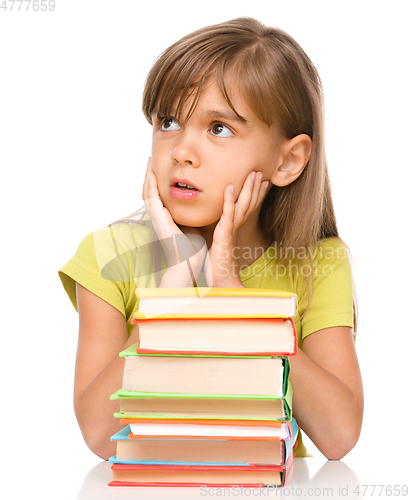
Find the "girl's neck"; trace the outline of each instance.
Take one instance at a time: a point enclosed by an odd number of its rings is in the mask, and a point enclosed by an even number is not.
[[[258,221],[259,215],[259,209],[249,217],[249,218],[238,230],[236,236],[236,241],[232,250],[238,262],[239,270],[249,266],[263,254],[269,246],[271,242],[266,240],[264,237]],[[217,223],[207,226],[198,228],[206,241],[208,250],[211,248],[213,241],[213,235]]]

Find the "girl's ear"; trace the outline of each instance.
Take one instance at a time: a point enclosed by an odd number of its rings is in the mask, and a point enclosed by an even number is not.
[[[284,142],[281,147],[280,161],[270,179],[273,185],[281,187],[288,185],[295,181],[303,171],[310,159],[312,144],[311,138],[305,134],[300,134],[292,139]]]

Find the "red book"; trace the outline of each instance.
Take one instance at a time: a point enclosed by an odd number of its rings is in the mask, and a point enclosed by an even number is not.
[[[139,329],[139,345],[137,349],[138,354],[198,355],[218,355],[229,356],[233,355],[248,356],[292,356],[296,354],[297,348],[297,337],[295,325],[291,318],[181,318],[168,318],[136,319]]]
[[[262,465],[232,466],[214,465],[210,466],[168,465],[128,464],[112,464],[113,480],[108,484],[112,486],[170,486],[179,487],[184,486],[199,487],[203,486],[214,487],[232,487],[236,486],[251,487],[282,486],[293,464],[294,453],[292,452],[284,466],[266,466]]]

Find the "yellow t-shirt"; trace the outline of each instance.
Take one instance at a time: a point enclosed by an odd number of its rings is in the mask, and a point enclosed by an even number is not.
[[[59,270],[59,276],[68,295],[77,311],[75,284],[77,282],[119,310],[125,317],[130,335],[134,327],[131,323],[132,315],[137,306],[136,287],[156,287],[165,269],[166,262],[161,246],[150,225],[149,216],[144,216],[145,227],[139,224],[124,224],[107,227],[95,231],[84,238],[80,244],[73,258]],[[312,253],[313,267],[297,269],[296,265],[279,265],[280,258],[287,252],[303,252],[303,249],[293,250],[283,248],[274,242],[262,255],[262,248],[254,255],[255,261],[239,273],[244,287],[255,288],[268,288],[295,292],[298,297],[298,311],[294,318],[300,349],[305,337],[321,329],[337,326],[345,326],[353,328],[353,297],[351,268],[347,248],[339,238],[328,238],[321,241]],[[305,276],[314,273],[314,287],[309,307],[304,315],[308,302],[308,294]],[[299,434],[296,456],[306,456],[306,449]],[[152,257],[156,250],[159,256],[159,266],[156,272]],[[197,286],[207,286],[202,272]]]

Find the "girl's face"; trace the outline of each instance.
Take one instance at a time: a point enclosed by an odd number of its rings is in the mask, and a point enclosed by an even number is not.
[[[241,121],[230,108],[214,80],[210,79],[209,83],[202,92],[194,112],[188,121],[183,120],[191,102],[186,102],[180,120],[176,121],[172,116],[158,117],[155,110],[153,114],[152,168],[157,178],[159,194],[165,207],[169,210],[175,222],[181,225],[192,227],[203,227],[217,223],[222,215],[224,190],[231,183],[234,187],[234,194],[236,200],[246,178],[252,171],[263,172],[263,180],[269,180],[279,161],[279,138],[272,128],[260,121],[242,98],[230,89],[231,102],[237,111],[247,121]],[[196,191],[178,188],[178,182],[196,187]]]

